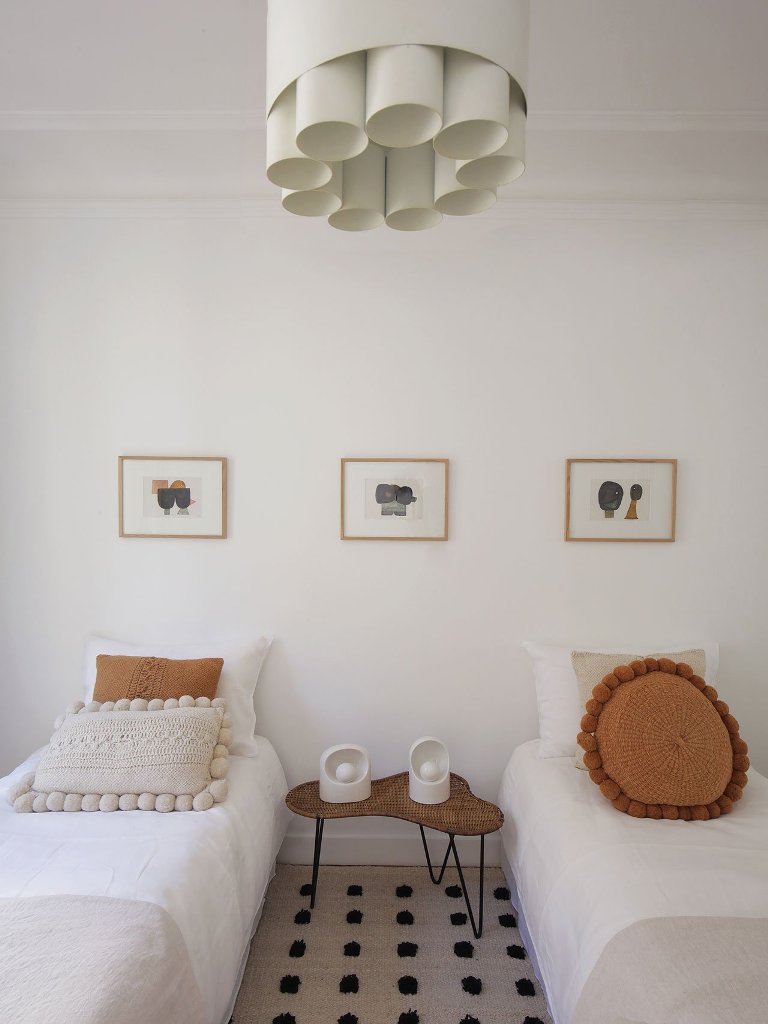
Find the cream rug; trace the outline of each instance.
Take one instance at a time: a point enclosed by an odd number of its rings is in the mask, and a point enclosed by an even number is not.
[[[479,940],[473,937],[455,870],[448,869],[439,887],[431,883],[426,867],[320,867],[316,907],[309,913],[310,867],[280,865],[268,891],[264,913],[254,940],[234,1013],[234,1024],[550,1024],[543,995],[522,943],[502,872],[497,868],[486,869],[484,932]],[[464,870],[473,907],[477,906],[478,869]]]

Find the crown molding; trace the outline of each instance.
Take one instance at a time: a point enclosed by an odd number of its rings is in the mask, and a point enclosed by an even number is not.
[[[741,133],[768,132],[768,112],[760,111],[703,112],[683,111],[585,111],[563,112],[550,111],[536,113],[532,111],[527,125],[530,131],[555,132],[575,131],[582,132],[629,132],[648,133],[671,132],[694,133]]]
[[[543,223],[549,221],[625,221],[641,222],[664,221],[719,222],[741,223],[768,222],[768,201],[756,200],[752,201],[635,199],[540,198],[523,200],[501,199],[486,213],[478,216],[527,223]]]
[[[147,131],[186,132],[209,131],[259,132],[264,130],[265,112],[259,109],[244,110],[135,110],[113,111],[74,110],[50,111],[0,111],[0,131],[10,132],[103,131]],[[743,133],[768,132],[768,111],[703,112],[683,111],[551,111],[537,112],[534,108],[529,115],[528,129],[533,132],[634,132]]]
[[[542,199],[501,200],[491,209],[474,217],[456,218],[466,225],[494,221],[539,224],[550,222],[575,221],[647,222],[668,221],[747,223],[768,223],[768,201],[660,200],[632,200]],[[209,219],[286,218],[291,216],[282,209],[277,194],[229,199],[178,199],[42,200],[17,199],[0,201],[0,219]],[[441,227],[449,230],[452,218],[447,217]]]
[[[265,112],[258,110],[144,110],[98,111],[87,110],[31,111],[0,111],[0,131],[13,132],[101,131],[106,132],[153,131],[230,131],[247,132],[264,130]]]
[[[0,200],[0,219],[178,219],[245,218],[279,216],[290,216],[283,210],[278,196],[254,196],[228,199],[156,198],[115,197],[104,201],[81,198],[47,200],[22,198]]]

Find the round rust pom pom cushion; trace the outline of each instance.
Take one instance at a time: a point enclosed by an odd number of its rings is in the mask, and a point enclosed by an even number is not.
[[[741,766],[747,762],[744,742],[738,736],[738,724],[713,689],[701,690],[687,665],[649,659],[641,665],[618,666],[613,673],[620,682],[604,701],[606,687],[601,684],[594,695],[603,704],[598,715],[588,714],[583,718],[579,745],[587,750],[584,761],[605,797],[618,809],[635,817],[680,818],[687,820],[707,820],[728,812],[747,780]]]

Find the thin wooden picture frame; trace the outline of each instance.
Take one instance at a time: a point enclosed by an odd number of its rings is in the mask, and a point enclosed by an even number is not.
[[[444,541],[448,540],[449,518],[448,504],[449,500],[449,458],[381,457],[355,457],[340,459],[340,539],[346,540],[425,541]],[[430,467],[443,466],[442,482],[443,490],[441,529],[439,533],[424,535],[402,534],[367,534],[350,532],[346,519],[347,495],[347,467],[356,464],[420,464]]]
[[[118,457],[118,526],[119,538],[226,539],[227,535],[227,458],[211,456],[166,456],[144,455],[127,455]],[[125,507],[126,495],[125,477],[126,467],[133,463],[166,463],[205,464],[218,463],[220,467],[220,515],[214,514],[215,530],[207,532],[145,532],[126,529],[126,511]],[[219,489],[219,481],[214,481],[210,487],[215,495]]]
[[[564,540],[576,542],[582,541],[618,543],[655,543],[674,542],[676,533],[677,493],[677,478],[678,460],[671,458],[568,458],[565,464],[566,475],[565,488],[565,517]],[[670,491],[668,517],[669,529],[661,536],[573,536],[571,510],[573,494],[572,467],[585,464],[625,464],[629,466],[641,466],[668,465],[670,469]]]

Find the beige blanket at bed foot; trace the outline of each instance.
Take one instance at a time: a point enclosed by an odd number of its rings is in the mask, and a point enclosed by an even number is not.
[[[0,898],[0,1021],[16,1024],[205,1024],[202,1001],[181,933],[172,918],[161,908],[148,902],[88,896]]]
[[[572,1024],[702,1024],[764,1024],[768,1019],[768,918],[673,917],[643,920],[625,928],[608,943],[582,990]]]

